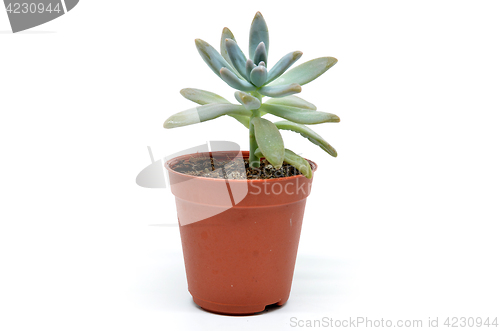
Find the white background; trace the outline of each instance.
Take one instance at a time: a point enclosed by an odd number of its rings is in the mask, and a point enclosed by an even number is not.
[[[363,317],[386,320],[439,318],[441,326],[446,317],[500,317],[499,221],[500,175],[500,81],[499,6],[497,1],[271,1],[264,2],[192,1],[82,1],[67,15],[23,33],[11,34],[6,12],[0,10],[1,207],[0,240],[0,330],[292,330],[290,319],[350,318]],[[298,135],[284,131],[285,145],[320,164],[307,205],[290,301],[283,308],[250,317],[229,317],[207,313],[193,304],[187,288],[178,228],[151,224],[176,223],[174,200],[169,190],[138,188],[135,177],[150,161],[146,146],[160,146],[156,158],[213,140],[233,140],[247,150],[247,133],[236,121],[226,118],[168,131],[161,127],[168,115],[194,106],[177,92],[186,86],[210,90],[232,99],[233,90],[213,74],[197,54],[193,39],[200,37],[218,48],[221,29],[228,25],[246,52],[250,22],[258,9],[263,13],[270,30],[270,64],[294,49],[305,52],[299,63],[321,56],[334,56],[340,61],[322,77],[304,87],[301,95],[322,110],[337,114],[343,121],[313,127],[339,151],[336,160]]]

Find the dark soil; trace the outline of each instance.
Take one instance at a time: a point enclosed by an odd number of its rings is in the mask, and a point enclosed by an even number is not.
[[[276,169],[264,159],[260,163],[260,168],[250,168],[248,159],[237,158],[233,159],[227,156],[227,159],[215,158],[202,155],[199,157],[192,157],[188,160],[184,160],[172,165],[171,168],[178,172],[190,175],[211,178],[238,179],[246,180],[249,179],[265,179],[289,177],[301,174],[301,172],[293,166],[285,162],[280,169]]]

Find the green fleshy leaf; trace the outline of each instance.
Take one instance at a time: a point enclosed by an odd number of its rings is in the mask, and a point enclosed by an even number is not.
[[[249,94],[243,92],[237,91],[235,93],[235,97],[239,103],[240,102],[246,109],[251,110],[258,109],[261,105],[261,103],[259,99]]]
[[[229,38],[226,42],[227,52],[232,64],[233,64],[234,68],[239,72],[241,76],[248,80],[249,77],[246,76],[246,64],[247,60],[237,43],[230,39]]]
[[[251,71],[256,67],[255,63],[250,59],[248,59],[245,66],[246,73],[248,78],[250,78]]]
[[[226,39],[232,40],[236,44],[236,40],[234,36],[230,30],[226,27],[223,30],[221,37],[220,47],[221,51],[220,53],[230,66],[230,68],[238,77],[242,79],[246,79],[243,75],[238,72],[231,60],[228,54],[226,42]]]
[[[199,53],[205,62],[211,69],[215,73],[220,77],[220,72],[221,68],[226,68],[234,74],[234,72],[231,66],[211,45],[200,39],[196,39],[195,42]]]
[[[305,177],[311,179],[313,174],[311,167],[309,162],[300,156],[296,154],[292,151],[287,149],[285,149],[285,154],[284,161],[298,169]]]
[[[214,103],[223,103],[230,104],[230,102],[224,98],[214,93],[207,91],[199,89],[189,88],[185,88],[180,91],[181,95],[187,99],[201,105],[209,104]]]
[[[267,62],[267,57],[266,46],[264,42],[260,42],[256,49],[253,60],[255,64],[260,64],[260,62],[268,63]]]
[[[337,63],[337,59],[330,57],[322,57],[304,63],[288,71],[269,85],[273,85],[271,86],[279,85],[295,83],[302,85],[304,85],[319,77],[336,63]]]
[[[258,87],[262,86],[265,82],[267,78],[267,70],[265,66],[261,65],[259,65],[252,70],[250,76],[250,80],[254,85]]]
[[[251,116],[251,111],[246,110],[243,106],[223,103],[225,104],[208,104],[200,106],[177,113],[169,117],[164,124],[164,128],[172,128],[185,126],[211,120],[221,116],[230,114],[239,115]]]
[[[303,53],[299,51],[297,51],[289,53],[279,60],[269,71],[268,78],[266,82],[266,84],[268,84],[276,79],[280,76],[292,65],[301,57]]]
[[[226,27],[223,30],[221,37],[220,46],[221,52],[220,52],[223,58],[230,64],[232,64],[231,60],[228,55],[226,43],[226,39],[230,39],[236,43],[235,37],[234,36],[232,32]]]
[[[264,158],[264,156],[260,150],[261,149],[257,148],[254,153],[255,153],[255,156],[259,158]]]
[[[250,30],[249,43],[249,58],[254,59],[255,52],[257,47],[259,43],[264,42],[266,49],[266,53],[269,54],[269,34],[267,25],[261,13],[257,12],[252,22]]]
[[[221,68],[220,71],[220,77],[230,86],[238,90],[248,92],[256,90],[255,86],[248,82],[238,78],[235,74],[228,69],[226,68]]]
[[[307,178],[311,179],[313,173],[309,162],[292,151],[288,149],[285,148],[285,150],[284,161],[293,166],[297,169]],[[258,147],[255,151],[255,153],[256,157],[260,158],[264,158],[264,156]]]
[[[320,147],[329,154],[334,157],[336,157],[337,153],[335,149],[324,139],[317,133],[311,129],[304,125],[295,123],[288,121],[280,121],[274,123],[278,129],[283,130],[289,130],[298,133]]]
[[[248,129],[250,125],[250,117],[248,116],[242,115],[228,114],[228,116],[232,117],[242,124]]]
[[[271,122],[265,119],[259,117],[255,117],[251,122],[254,127],[257,144],[260,150],[266,159],[276,168],[281,168],[284,158],[284,145],[283,140],[279,131],[277,127]]]
[[[284,85],[268,86],[266,85],[259,89],[259,93],[263,95],[275,98],[279,98],[302,92],[301,91],[301,86],[298,84],[294,83],[292,84]]]
[[[333,114],[322,112],[317,111],[305,110],[300,108],[287,106],[278,105],[274,105],[263,103],[260,108],[261,110],[274,115],[288,120],[296,123],[305,124],[316,124],[328,122],[338,122],[340,121],[339,117]]]
[[[317,107],[311,103],[299,97],[294,95],[284,97],[280,98],[272,98],[268,100],[265,102],[266,104],[277,105],[281,105],[295,107],[313,111],[317,110]]]

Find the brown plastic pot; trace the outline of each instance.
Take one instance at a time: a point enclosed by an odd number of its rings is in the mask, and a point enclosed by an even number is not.
[[[268,304],[284,305],[289,298],[306,200],[310,192],[312,180],[301,175],[283,178],[259,180],[216,179],[186,175],[172,170],[172,166],[195,155],[191,154],[169,160],[165,165],[168,170],[171,189],[175,197],[189,291],[195,303],[209,311],[227,314],[250,314],[263,311]],[[230,152],[211,152],[211,157],[222,158],[248,157],[248,152]],[[313,162],[309,161],[314,172],[318,166]]]

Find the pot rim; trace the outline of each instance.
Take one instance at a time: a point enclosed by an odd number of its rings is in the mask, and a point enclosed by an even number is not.
[[[210,178],[208,177],[195,176],[178,172],[174,170],[170,167],[170,163],[177,159],[190,155],[209,153],[209,154],[218,153],[230,153],[228,152],[237,153],[241,152],[244,156],[247,152],[249,155],[249,151],[242,151],[230,150],[228,151],[221,151],[207,152],[193,153],[181,155],[173,158],[165,162],[164,166],[168,171],[184,177],[189,178],[203,180],[221,181],[248,182],[252,182],[256,181],[258,182],[283,181],[302,177],[306,178],[303,174],[292,176],[279,178],[261,179],[244,179],[246,180],[240,179]],[[304,159],[310,163],[313,174],[317,170],[318,166],[315,162],[305,158]]]

